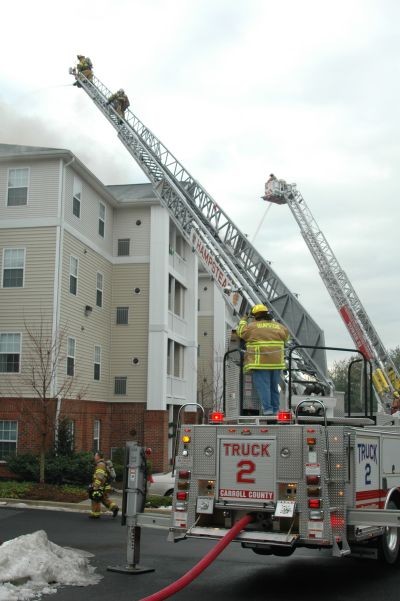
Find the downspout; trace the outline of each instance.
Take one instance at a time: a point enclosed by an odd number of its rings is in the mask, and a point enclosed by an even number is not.
[[[55,270],[54,273],[53,299],[53,312],[52,335],[53,346],[59,336],[60,316],[60,301],[61,295],[62,273],[63,244],[64,232],[65,196],[65,176],[66,168],[76,160],[74,156],[68,163],[64,164],[63,160],[60,160],[60,172],[57,216],[58,220],[58,224],[56,228]],[[57,395],[57,401],[55,423],[55,441],[58,441],[58,426],[61,409],[61,396],[57,394],[57,386],[58,366],[55,366],[51,390],[53,398]],[[55,360],[53,355],[53,365]]]

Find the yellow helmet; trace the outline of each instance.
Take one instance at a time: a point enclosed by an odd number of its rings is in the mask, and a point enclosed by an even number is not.
[[[251,315],[254,315],[260,313],[268,313],[269,311],[269,310],[265,305],[261,304],[256,304],[251,310]]]

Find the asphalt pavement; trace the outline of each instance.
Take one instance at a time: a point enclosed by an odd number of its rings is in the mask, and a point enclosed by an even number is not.
[[[69,601],[139,601],[175,582],[196,565],[216,543],[210,541],[191,539],[174,544],[167,542],[167,531],[161,529],[143,528],[138,566],[150,568],[155,571],[141,574],[120,574],[107,568],[126,565],[127,528],[121,525],[120,517],[113,519],[112,514],[106,514],[99,520],[87,519],[88,504],[84,502],[74,508],[38,505],[34,507],[24,504],[0,505],[0,539],[4,541],[43,529],[50,540],[60,546],[81,549],[93,554],[90,563],[103,578],[99,584],[85,587],[61,586],[53,596],[43,596],[42,600]],[[206,598],[221,601],[318,601],[322,598],[326,601],[397,601],[400,584],[400,567],[384,567],[373,560],[338,559],[332,557],[330,551],[297,550],[290,558],[256,555],[249,550],[242,549],[238,543],[232,543],[192,582],[171,597],[176,600],[202,601]]]

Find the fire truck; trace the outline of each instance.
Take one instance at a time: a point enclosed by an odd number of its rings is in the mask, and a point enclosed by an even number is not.
[[[242,370],[243,348],[230,348],[224,355],[224,412],[211,412],[206,424],[202,406],[197,407],[202,423],[178,424],[174,466],[175,480],[171,517],[158,517],[144,513],[146,486],[144,453],[134,445],[127,457],[124,488],[131,492],[124,498],[123,515],[128,528],[128,557],[136,564],[133,543],[141,527],[163,527],[168,529],[168,541],[175,542],[191,538],[221,540],[231,531],[235,531],[234,540],[249,552],[266,555],[290,556],[297,548],[330,549],[335,557],[351,555],[378,558],[393,565],[399,557],[400,491],[400,421],[397,416],[374,412],[372,400],[372,367],[370,359],[357,348],[363,367],[364,415],[353,414],[349,397],[346,406],[326,375],[326,350],[323,333],[278,276],[212,198],[143,123],[128,109],[123,120],[107,102],[111,92],[95,76],[89,81],[83,74],[71,71],[81,87],[116,130],[121,141],[149,178],[159,199],[221,289],[232,309],[241,314],[254,304],[267,304],[276,319],[288,327],[291,337],[282,411],[277,416],[259,416],[251,404]],[[298,387],[298,373],[304,374],[303,383],[319,384],[320,394],[307,395],[303,386]],[[248,516],[245,527],[236,533],[235,526]]]
[[[245,513],[253,515],[253,521],[234,538],[244,548],[262,555],[290,556],[297,548],[331,549],[333,556],[340,557],[348,555],[378,559],[390,564],[396,563],[399,555],[400,540],[397,527],[400,523],[400,423],[398,417],[371,413],[371,387],[367,386],[365,415],[353,415],[350,406],[345,412],[336,410],[335,397],[289,397],[287,407],[275,417],[211,414],[209,424],[185,425],[180,430],[180,442],[176,460],[176,476],[169,541],[193,537],[219,540]],[[301,410],[311,401],[322,409],[317,416]]]

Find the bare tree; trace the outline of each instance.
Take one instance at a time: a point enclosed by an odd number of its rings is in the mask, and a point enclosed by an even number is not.
[[[26,408],[25,413],[29,415],[40,436],[39,480],[41,484],[45,482],[45,454],[52,441],[51,436],[57,427],[57,418],[56,409],[57,399],[72,398],[80,399],[85,395],[86,389],[82,388],[78,389],[78,380],[73,374],[60,376],[60,367],[64,365],[67,357],[66,347],[67,341],[66,326],[56,333],[52,332],[51,327],[46,325],[42,316],[39,324],[36,328],[24,321],[24,327],[27,340],[23,349],[24,366],[18,379],[18,386],[13,379],[9,378],[9,386],[15,395],[21,399],[33,397],[38,402],[34,410]]]

